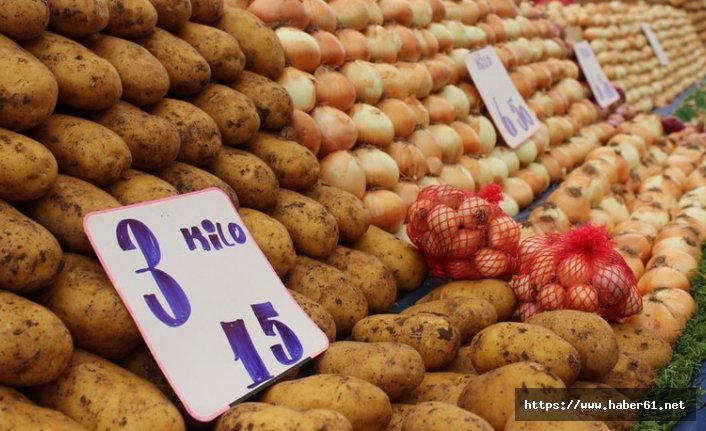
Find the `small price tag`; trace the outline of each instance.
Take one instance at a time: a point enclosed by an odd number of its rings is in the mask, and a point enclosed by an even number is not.
[[[542,126],[534,114],[530,111],[526,103],[517,90],[493,47],[489,46],[479,50],[468,53],[465,57],[465,64],[495,124],[507,145],[515,149],[532,136]]]
[[[643,22],[641,23],[641,27],[650,45],[658,60],[662,66],[669,66],[669,60],[657,37],[653,32],[648,24]]]
[[[328,346],[328,339],[291,297],[251,236],[228,197],[218,189],[207,190],[132,206],[91,213],[84,219],[84,228],[109,277],[132,316],[158,364],[190,414],[198,420],[209,421],[228,409],[230,405],[263,388],[290,369],[323,352]]]
[[[607,107],[618,100],[620,96],[605,75],[592,50],[588,42],[584,41],[574,44],[574,50],[580,66],[586,79],[597,102],[603,108]]]

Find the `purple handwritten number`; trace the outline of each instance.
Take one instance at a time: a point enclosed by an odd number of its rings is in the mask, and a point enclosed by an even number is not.
[[[191,306],[183,290],[176,280],[165,272],[157,268],[161,259],[161,252],[157,239],[149,228],[143,223],[134,219],[120,220],[116,228],[117,241],[122,250],[127,251],[139,249],[145,259],[147,267],[136,270],[137,274],[148,272],[152,275],[160,291],[166,300],[172,315],[167,312],[154,294],[143,295],[148,307],[157,318],[165,324],[172,327],[179,327],[189,319],[191,312]],[[130,232],[135,240],[134,244],[131,238]]]
[[[232,349],[236,361],[241,361],[253,383],[246,387],[253,388],[269,380],[273,377],[267,369],[264,363],[258,353],[242,319],[239,319],[231,322],[221,322],[221,326],[226,335]]]
[[[513,137],[517,136],[517,131],[511,119],[503,114],[498,105],[497,101],[493,96],[493,102],[495,106],[496,110],[501,119],[504,129]]]
[[[526,131],[529,129],[529,126],[534,124],[534,123],[531,117],[524,107],[519,108],[513,104],[512,99],[508,99],[508,106],[511,112],[516,113],[518,121],[521,128]]]
[[[294,364],[300,360],[303,354],[303,349],[301,343],[298,338],[290,328],[282,322],[272,319],[278,316],[278,314],[270,302],[250,305],[265,334],[269,336],[276,336],[275,329],[276,328],[284,344],[284,348],[279,343],[270,347],[277,361],[283,364],[288,365]]]

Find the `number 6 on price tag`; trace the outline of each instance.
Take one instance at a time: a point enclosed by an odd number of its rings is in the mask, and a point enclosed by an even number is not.
[[[526,103],[517,90],[492,46],[481,49],[468,53],[465,57],[465,63],[480,95],[495,124],[507,145],[515,149],[532,136],[542,126],[534,114],[530,111]]]
[[[136,205],[92,213],[84,221],[84,228],[109,277],[132,316],[161,369],[190,414],[199,420],[209,421],[228,409],[230,405],[265,387],[292,368],[323,352],[328,346],[328,339],[292,298],[250,235],[228,197],[217,188]]]

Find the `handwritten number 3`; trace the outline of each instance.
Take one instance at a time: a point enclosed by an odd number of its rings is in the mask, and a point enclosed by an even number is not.
[[[127,219],[119,222],[116,229],[117,241],[122,250],[127,251],[139,249],[145,259],[147,267],[136,270],[136,274],[148,272],[152,275],[172,314],[167,312],[154,294],[143,295],[148,307],[157,318],[165,324],[172,327],[179,327],[189,319],[191,312],[191,306],[183,290],[176,280],[165,272],[157,268],[161,259],[161,251],[156,238],[149,228],[140,221],[133,219]],[[130,232],[134,238],[135,242],[131,240]]]

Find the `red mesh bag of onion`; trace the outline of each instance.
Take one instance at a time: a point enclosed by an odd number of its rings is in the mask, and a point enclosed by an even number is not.
[[[571,309],[597,313],[607,320],[612,321],[638,313],[642,310],[642,299],[633,274],[621,255],[612,248],[611,241],[605,229],[588,224],[575,228],[564,234],[551,233],[529,237],[520,244],[518,260],[518,273],[512,279],[510,283],[520,303],[518,312],[523,322],[541,310]]]
[[[407,233],[410,239],[426,258],[432,276],[440,278],[465,279],[498,278],[508,278],[515,272],[520,233],[519,225],[497,205],[502,199],[502,190],[497,184],[490,184],[474,194],[449,185],[425,187],[419,194],[416,200],[410,207],[408,214]]]

